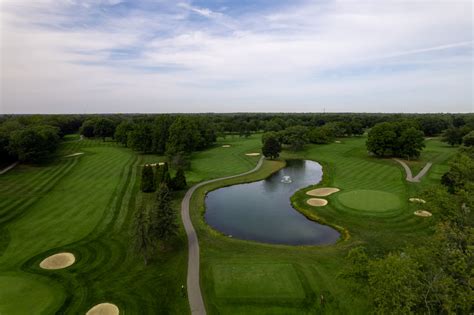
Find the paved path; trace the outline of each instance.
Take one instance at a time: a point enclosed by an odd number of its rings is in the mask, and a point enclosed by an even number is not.
[[[427,173],[430,168],[431,168],[432,164],[431,162],[428,162],[420,172],[414,177],[413,177],[411,169],[410,170],[409,166],[403,161],[395,158],[392,160],[394,160],[401,164],[405,170],[406,174],[406,180],[409,182],[420,182],[421,178]]]
[[[19,162],[16,162],[12,164],[0,171],[0,175],[4,174],[15,167]]]
[[[201,315],[205,315],[206,312],[201,292],[199,276],[200,276],[200,268],[199,245],[196,233],[191,221],[189,210],[190,201],[193,194],[198,188],[210,183],[242,176],[257,171],[261,166],[263,162],[263,156],[253,170],[236,175],[210,180],[196,184],[188,190],[181,204],[181,214],[188,240],[188,262],[187,285],[188,298],[192,314]]]

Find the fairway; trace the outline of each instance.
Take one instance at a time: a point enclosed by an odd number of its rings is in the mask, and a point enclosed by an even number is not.
[[[220,298],[241,300],[242,299],[282,299],[287,300],[304,299],[305,294],[294,268],[291,264],[219,264],[212,267],[216,297]]]
[[[354,190],[352,191],[345,192],[337,195],[337,199],[340,201],[343,206],[354,209],[362,211],[375,212],[380,212],[397,209],[401,206],[401,202],[399,197],[394,194],[382,191],[370,190]]]

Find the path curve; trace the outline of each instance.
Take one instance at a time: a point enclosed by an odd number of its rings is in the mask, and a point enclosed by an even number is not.
[[[199,183],[191,187],[186,193],[181,204],[181,216],[188,240],[188,261],[187,284],[187,288],[188,298],[192,314],[201,315],[205,315],[206,311],[201,293],[199,276],[200,278],[200,268],[199,245],[197,235],[191,221],[189,209],[190,201],[193,194],[198,188],[213,182],[234,178],[252,173],[258,170],[261,166],[263,162],[263,157],[261,157],[254,169],[240,174],[216,179],[214,179]]]
[[[15,162],[12,164],[0,171],[0,175],[4,174],[15,167],[15,166],[19,164],[19,162]]]
[[[406,174],[406,179],[408,182],[412,182],[417,183],[415,182],[420,182],[421,178],[427,173],[430,168],[431,168],[432,164],[431,162],[428,162],[420,172],[414,177],[413,178],[412,172],[408,165],[403,161],[395,158],[392,159],[398,162],[398,163],[402,165],[405,170]]]

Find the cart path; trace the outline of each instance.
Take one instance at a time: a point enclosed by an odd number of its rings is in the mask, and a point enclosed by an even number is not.
[[[16,162],[12,164],[2,170],[0,170],[0,175],[4,174],[15,167],[17,165],[18,165],[19,162]]]
[[[192,314],[201,315],[205,315],[206,311],[201,293],[200,282],[200,268],[199,245],[197,235],[191,221],[189,207],[191,198],[196,189],[210,183],[233,178],[249,174],[258,170],[263,163],[263,157],[261,157],[254,169],[240,174],[216,179],[214,179],[199,183],[191,187],[186,193],[182,201],[181,208],[181,216],[188,240],[188,261],[187,284],[187,290],[189,303]]]
[[[409,182],[414,182],[412,183],[420,182],[420,181],[424,175],[428,172],[432,165],[432,163],[428,162],[420,172],[414,177],[413,177],[411,169],[409,167],[404,161],[394,158],[393,160],[397,161],[398,163],[402,165],[405,170],[406,174],[406,180]]]

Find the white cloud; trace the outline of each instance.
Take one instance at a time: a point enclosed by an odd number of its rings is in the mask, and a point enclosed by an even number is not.
[[[4,9],[1,18],[1,94],[0,112],[23,112],[208,111],[318,111],[322,109],[344,111],[472,111],[472,4],[468,1],[333,1],[316,4],[312,2],[292,7],[246,13],[236,17],[207,9],[187,3],[160,2],[167,10],[149,11],[137,8],[122,14],[97,13],[97,20],[91,20],[85,15],[86,26],[70,25],[78,13],[68,11],[65,4],[50,0],[26,1],[3,0]],[[120,0],[71,1],[70,6],[87,6],[89,11],[100,5],[118,5]],[[189,16],[190,12],[206,18],[209,22],[195,21]],[[47,21],[49,26],[37,24]]]

